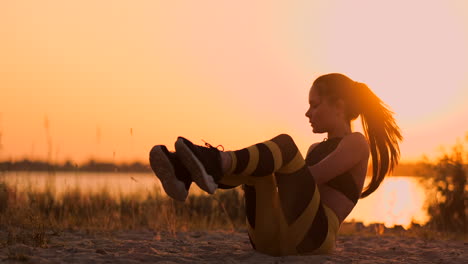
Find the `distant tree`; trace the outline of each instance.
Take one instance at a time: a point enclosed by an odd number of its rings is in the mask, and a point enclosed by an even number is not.
[[[119,164],[115,164],[111,162],[98,162],[94,160],[90,160],[86,163],[79,166],[79,165],[72,161],[68,160],[61,164],[55,164],[43,161],[33,161],[26,159],[19,161],[6,161],[0,162],[0,171],[51,171],[55,172],[62,171],[66,171],[109,172],[151,172],[151,169],[148,163],[134,162],[129,164],[125,163]]]
[[[468,158],[468,153],[464,151],[463,143],[458,142],[452,149],[451,153],[446,153],[437,159],[435,163],[430,163],[426,161],[422,173],[426,178],[425,182],[428,189],[427,211],[430,217],[428,224],[431,227],[441,231],[458,232],[462,232],[467,233],[468,200],[467,177],[468,177],[465,162]]]

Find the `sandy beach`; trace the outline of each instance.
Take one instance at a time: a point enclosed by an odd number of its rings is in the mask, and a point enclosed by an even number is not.
[[[127,231],[92,232],[76,231],[68,231],[49,234],[48,243],[39,247],[22,243],[4,244],[0,251],[0,258],[5,263],[16,263],[20,261],[24,263],[420,263],[465,263],[468,258],[468,243],[460,240],[437,240],[395,235],[361,234],[341,235],[337,242],[337,250],[333,255],[273,257],[258,253],[251,248],[246,232],[238,231],[231,232],[221,231],[191,231],[175,233],[148,230],[140,231],[133,230]],[[6,232],[1,235],[6,237]]]

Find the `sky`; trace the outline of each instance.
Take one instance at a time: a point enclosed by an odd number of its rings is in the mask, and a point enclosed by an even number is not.
[[[313,80],[324,73],[339,72],[367,84],[393,111],[405,138],[400,147],[402,161],[417,161],[424,155],[430,158],[439,155],[442,146],[451,146],[468,132],[468,23],[468,1],[348,1],[344,0],[310,1],[160,1],[89,0],[75,1],[45,0],[41,1],[1,0],[0,9],[0,160],[40,159],[55,162],[70,160],[80,163],[91,159],[116,162],[146,161],[152,145],[163,144],[173,151],[177,136],[183,136],[198,144],[203,144],[203,140],[215,145],[223,145],[226,150],[235,150],[269,139],[281,133],[290,133],[304,155],[309,145],[325,138],[326,134],[313,134],[305,114],[308,107],[308,92]],[[361,131],[360,122],[355,122],[354,129]]]

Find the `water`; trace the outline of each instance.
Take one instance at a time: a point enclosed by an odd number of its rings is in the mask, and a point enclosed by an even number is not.
[[[78,189],[83,193],[97,193],[105,190],[112,196],[117,197],[128,195],[144,198],[147,194],[158,192],[165,195],[161,190],[159,180],[151,173],[114,173],[60,172],[53,174],[45,172],[5,172],[0,174],[0,180],[11,186],[16,186],[18,191],[42,191],[46,189],[53,190],[57,197],[70,190]],[[387,177],[376,192],[358,202],[357,206],[348,217],[346,221],[355,221],[362,222],[366,225],[372,223],[384,223],[388,228],[398,224],[407,227],[413,222],[423,224],[427,222],[428,216],[424,208],[426,193],[418,178],[409,177]],[[193,184],[190,193],[200,195],[204,193]]]
[[[355,208],[347,218],[347,222],[353,220],[362,222],[366,225],[372,223],[384,223],[386,227],[391,227],[395,225],[401,225],[406,228],[410,226],[412,221],[415,223],[423,224],[427,222],[429,217],[424,207],[426,198],[426,191],[423,185],[420,181],[420,178],[414,177],[398,176],[400,177],[386,177],[378,189],[368,197],[363,199],[359,200]]]

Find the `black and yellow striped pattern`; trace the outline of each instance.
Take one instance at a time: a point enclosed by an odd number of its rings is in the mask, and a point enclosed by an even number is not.
[[[339,224],[338,219],[333,211],[321,203],[320,194],[316,185],[310,190],[312,194],[310,200],[300,215],[293,221],[288,223],[283,212],[278,191],[278,187],[275,176],[288,177],[306,173],[312,178],[303,158],[292,138],[288,135],[282,134],[272,139],[237,151],[230,152],[232,160],[232,166],[226,175],[221,179],[220,184],[230,186],[244,185],[246,204],[246,211],[249,236],[255,249],[263,253],[276,256],[303,254],[324,254],[333,251]]]

